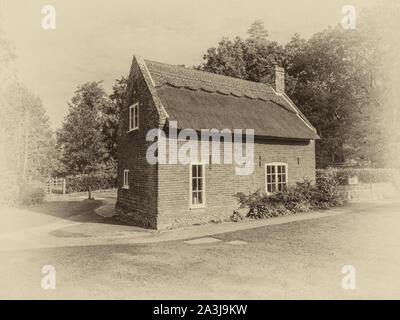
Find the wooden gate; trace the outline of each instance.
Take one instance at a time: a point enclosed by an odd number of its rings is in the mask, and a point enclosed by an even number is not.
[[[65,194],[66,192],[66,179],[62,178],[55,178],[48,180],[45,184],[45,191],[47,194],[54,193]]]

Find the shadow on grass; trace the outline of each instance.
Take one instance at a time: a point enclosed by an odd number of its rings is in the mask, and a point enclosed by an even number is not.
[[[69,200],[61,201],[63,200],[50,201],[46,202],[39,206],[33,207],[29,209],[31,211],[59,218],[69,220],[75,222],[100,223],[118,225],[127,225],[110,216],[106,218],[96,214],[95,210],[104,204],[104,202],[100,200],[87,200],[89,199],[81,200],[76,200]]]

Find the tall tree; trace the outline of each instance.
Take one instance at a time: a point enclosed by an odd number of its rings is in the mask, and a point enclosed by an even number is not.
[[[105,170],[113,167],[111,158],[102,132],[104,121],[102,110],[108,108],[109,100],[100,82],[88,82],[78,87],[73,97],[69,103],[69,112],[64,121],[61,128],[57,132],[57,141],[58,147],[61,153],[61,161],[66,167],[66,174],[82,174],[94,172],[98,170]]]
[[[18,80],[13,69],[13,63],[16,57],[9,42],[5,38],[0,29],[0,153],[0,202],[12,202],[18,195],[21,188],[31,184],[41,183],[51,175],[55,162],[55,152],[54,135],[44,108],[40,99],[31,92]]]
[[[271,83],[273,70],[272,66],[276,63],[286,68],[286,92],[315,126],[322,139],[316,145],[317,166],[321,167],[353,159],[360,165],[366,164],[378,166],[383,166],[385,162],[382,156],[386,154],[384,147],[383,105],[380,98],[384,91],[385,74],[383,76],[382,55],[382,45],[379,40],[379,27],[373,33],[366,26],[370,21],[366,19],[356,30],[345,30],[339,26],[315,34],[308,40],[303,39],[297,34],[284,46],[269,40],[268,34],[258,20],[248,30],[249,37],[245,39],[237,38],[233,41],[225,38],[220,42],[217,48],[210,48],[204,56],[204,62],[199,68],[208,71],[260,82]],[[387,41],[387,46],[394,51],[393,42]]]
[[[106,144],[106,147],[110,155],[114,162],[116,161],[117,153],[117,148],[118,134],[122,109],[125,104],[125,98],[127,83],[127,79],[124,77],[120,77],[122,78],[116,80],[113,87],[113,91],[109,97],[111,101],[111,103],[104,104],[103,111],[102,109],[104,122],[103,123],[103,133]]]

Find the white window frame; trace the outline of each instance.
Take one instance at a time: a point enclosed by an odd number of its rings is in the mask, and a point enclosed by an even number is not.
[[[124,169],[123,172],[123,184],[122,188],[125,189],[129,189],[129,171],[128,169]]]
[[[139,129],[139,103],[136,103],[129,107],[129,132],[135,130]]]
[[[288,164],[283,162],[273,162],[269,163],[265,163],[264,171],[265,173],[265,190],[266,194],[271,194],[275,192],[279,192],[278,187],[279,184],[278,179],[278,166],[284,166],[285,168],[285,179],[286,189],[288,186]],[[267,167],[270,166],[274,166],[275,168],[275,191],[271,191],[273,192],[268,191],[268,178]]]
[[[189,204],[190,209],[206,208],[206,189],[205,168],[205,164],[203,163],[190,163],[189,168],[189,177],[190,175],[189,183],[190,187],[189,188],[190,191],[189,196]],[[194,166],[202,166],[202,192],[201,190],[202,196],[202,203],[198,204],[193,204],[193,190],[192,183],[193,185],[192,167]],[[199,192],[198,189],[197,192]]]

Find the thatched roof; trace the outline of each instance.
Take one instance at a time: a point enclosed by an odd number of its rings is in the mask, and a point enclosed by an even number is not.
[[[157,94],[168,115],[168,119],[177,121],[179,129],[190,128],[197,130],[215,128],[220,130],[225,128],[232,129],[254,129],[256,136],[262,136],[274,138],[309,139],[315,139],[319,138],[312,126],[286,95],[277,94],[269,85],[201,71],[193,69],[145,60],[146,65],[156,88]]]

